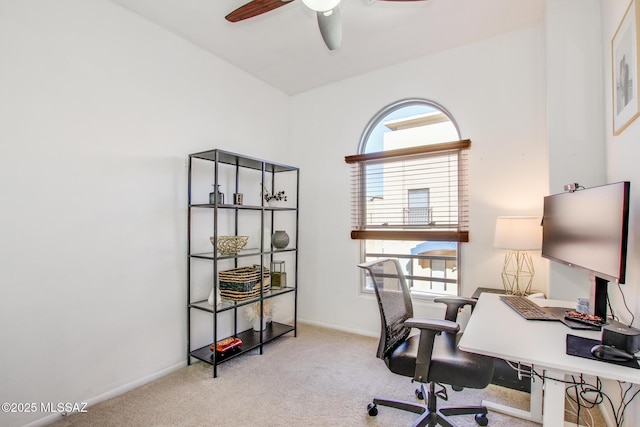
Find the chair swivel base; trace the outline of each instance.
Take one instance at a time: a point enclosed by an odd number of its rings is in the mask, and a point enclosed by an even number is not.
[[[447,418],[451,416],[462,415],[475,415],[475,420],[478,425],[483,426],[488,426],[487,408],[482,406],[455,407],[438,409],[435,406],[435,395],[430,391],[426,394],[423,385],[422,392],[427,398],[426,402],[432,402],[432,404],[423,404],[396,400],[390,399],[374,398],[372,403],[368,404],[368,414],[375,417],[378,413],[377,405],[399,409],[421,415],[414,423],[412,427],[433,427],[438,425],[446,427],[457,427],[454,423]]]

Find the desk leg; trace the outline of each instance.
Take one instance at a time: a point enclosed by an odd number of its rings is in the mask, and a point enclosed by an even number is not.
[[[500,404],[483,400],[481,405],[486,407],[490,410],[537,423],[542,423],[543,419],[542,415],[543,395],[543,381],[540,379],[531,379],[530,406],[530,410],[528,411],[523,410]]]
[[[540,378],[533,378],[532,376],[531,383],[530,404],[531,420],[535,422],[542,423],[543,419],[543,380]],[[533,372],[533,366],[532,369],[532,375],[534,375]]]
[[[565,386],[564,382],[554,380],[556,379],[562,380],[565,373],[551,370],[544,370],[544,404],[543,425],[551,427],[560,426],[564,426],[564,420]]]

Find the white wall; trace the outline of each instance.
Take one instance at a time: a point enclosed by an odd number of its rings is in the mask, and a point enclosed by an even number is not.
[[[640,173],[637,160],[640,156],[640,120],[636,120],[618,136],[613,136],[612,123],[612,85],[611,62],[611,41],[630,1],[625,0],[600,0],[603,38],[602,40],[604,87],[604,117],[605,131],[604,136],[606,155],[607,182],[614,182],[626,180],[631,181],[631,194],[629,236],[627,262],[627,279],[625,285],[609,287],[609,295],[617,313],[624,322],[631,322],[632,317],[624,307],[622,296],[623,292],[627,304],[635,316],[634,326],[639,328],[640,310],[640,291],[638,287],[640,283]],[[640,402],[637,397],[625,416],[627,421],[626,425],[633,425],[633,421],[640,419]],[[607,389],[610,395],[615,395],[618,389],[617,385],[610,385]]]
[[[603,59],[601,42],[600,5],[597,0],[547,0],[545,17],[546,89],[547,121],[549,152],[549,194],[561,193],[565,184],[578,183],[586,188],[606,183],[604,134]],[[591,287],[587,273],[556,263],[551,263],[549,270],[549,297],[573,301],[578,297],[589,297]]]
[[[640,120],[636,120],[618,136],[613,136],[612,123],[612,106],[611,55],[610,42],[628,5],[627,1],[617,0],[615,1],[602,1],[603,49],[605,60],[603,73],[605,77],[604,96],[605,137],[607,182],[616,182],[626,180],[631,181],[630,227],[627,263],[627,277],[626,284],[620,287],[626,296],[627,303],[636,316],[635,327],[640,317],[640,294],[638,287],[640,279],[640,172],[636,159],[640,158],[640,146],[637,142],[640,138]],[[619,315],[627,322],[631,322],[631,317],[624,309],[619,297],[620,293],[615,288],[610,290],[610,296],[616,299]]]
[[[288,97],[222,61],[110,2],[99,0],[0,0],[0,192],[2,199],[0,243],[0,402],[92,402],[146,381],[186,363],[186,160],[189,153],[217,147],[288,163],[293,161],[280,142],[288,137]],[[21,415],[0,413],[1,426],[23,425],[50,414],[36,413]]]
[[[470,241],[462,247],[462,294],[471,295],[478,286],[502,287],[500,272],[504,257],[504,252],[492,248],[496,216],[502,215],[542,215],[542,197],[547,194],[548,180],[545,116],[543,29],[537,26],[418,59],[320,88],[292,98],[292,146],[301,168],[301,242],[313,242],[301,251],[300,317],[304,320],[374,335],[379,332],[379,317],[374,299],[369,295],[359,295],[359,243],[349,239],[350,219],[349,168],[344,162],[344,156],[356,153],[361,135],[369,120],[383,107],[401,99],[418,97],[433,100],[448,109],[460,126],[462,137],[472,139],[470,159],[471,196],[470,205]],[[537,255],[535,260],[537,272],[535,287],[543,286],[546,275],[546,263]],[[430,307],[426,304],[416,309],[428,311]]]

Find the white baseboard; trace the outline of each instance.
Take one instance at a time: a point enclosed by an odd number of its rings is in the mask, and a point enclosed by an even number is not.
[[[187,364],[186,360],[161,370],[139,379],[126,384],[91,398],[84,399],[80,400],[87,403],[87,408],[101,402],[117,396],[165,376],[173,372],[186,366]],[[60,413],[54,413],[34,421],[24,426],[27,427],[35,427],[46,426],[58,420],[65,416]]]

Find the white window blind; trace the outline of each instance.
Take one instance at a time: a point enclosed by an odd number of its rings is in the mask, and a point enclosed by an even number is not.
[[[471,141],[463,140],[344,157],[345,161],[352,166],[351,190],[352,196],[352,239],[411,240],[468,241],[468,163],[467,159]]]

